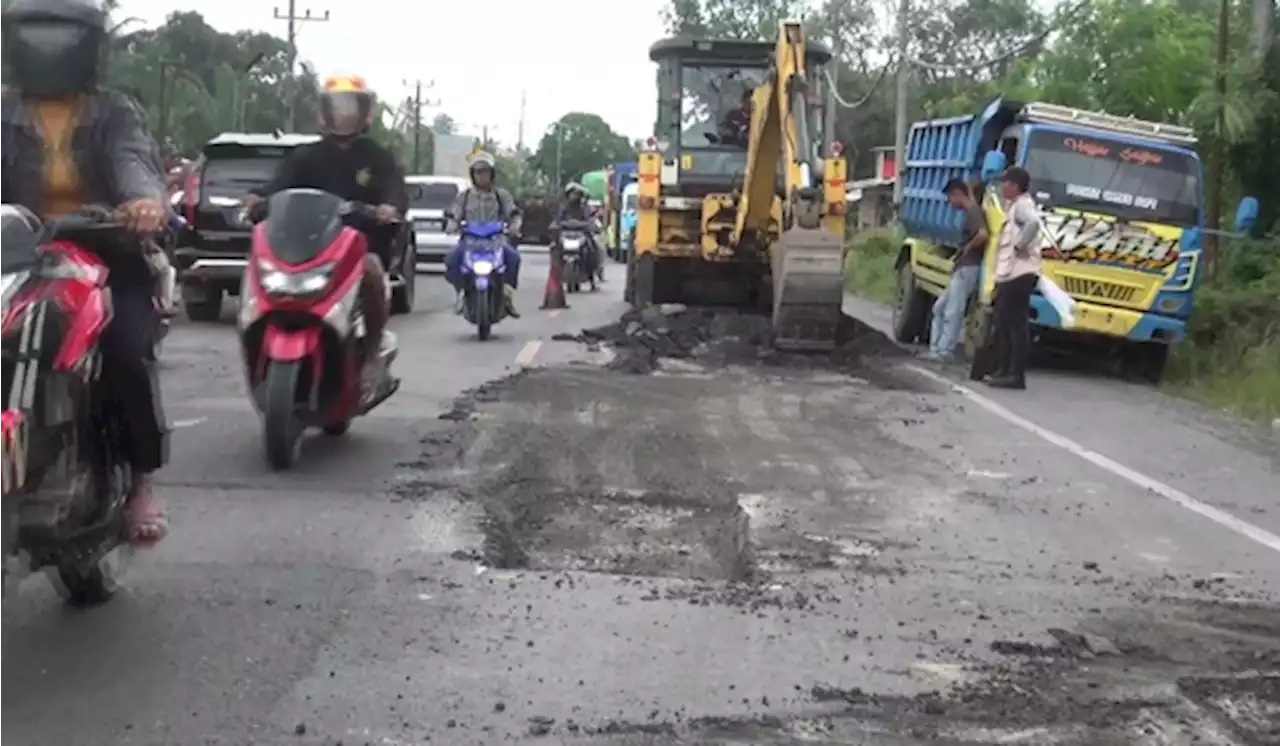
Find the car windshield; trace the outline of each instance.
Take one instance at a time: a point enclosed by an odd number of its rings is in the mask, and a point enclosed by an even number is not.
[[[765,80],[768,71],[761,67],[729,65],[683,65],[681,71],[682,90],[681,101],[681,148],[704,148],[717,145],[745,148],[745,142],[734,136],[732,125],[745,121],[742,116],[749,117],[749,109],[744,106],[744,96]]]
[[[1097,211],[1125,220],[1144,221],[1187,227],[1198,225],[1200,210],[1200,162],[1185,152],[1153,147],[1143,147],[1105,138],[1041,130],[1030,134],[1025,167],[1031,176],[1032,192],[1041,204]]]
[[[451,182],[438,182],[434,183],[411,183],[407,185],[410,209],[431,210],[441,211],[449,208],[459,192],[458,186]]]
[[[201,180],[201,194],[203,200],[208,201],[211,197],[234,198],[243,198],[253,188],[267,184],[274,176],[280,162],[279,158],[248,157],[240,158],[211,160],[205,165]]]

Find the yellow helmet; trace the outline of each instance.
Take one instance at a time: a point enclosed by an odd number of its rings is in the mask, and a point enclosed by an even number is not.
[[[376,106],[376,96],[368,87],[363,77],[350,75],[328,77],[324,80],[320,98],[319,122],[324,133],[339,138],[357,137],[368,132],[371,127]]]

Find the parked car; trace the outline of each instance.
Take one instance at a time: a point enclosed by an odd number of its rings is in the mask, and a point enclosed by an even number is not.
[[[446,220],[445,213],[452,205],[458,194],[469,186],[469,180],[459,177],[438,175],[410,175],[405,178],[409,199],[408,217],[412,224],[416,247],[416,270],[420,272],[433,271],[443,271],[444,256],[457,244],[458,237],[444,234]]]
[[[181,211],[188,224],[188,234],[175,251],[174,262],[182,289],[182,300],[188,317],[194,321],[215,321],[219,319],[224,295],[239,295],[253,228],[243,211],[243,203],[250,190],[268,183],[287,154],[296,147],[318,141],[319,135],[271,133],[222,133],[206,143],[182,190]],[[406,313],[412,310],[415,295],[414,272],[404,270],[413,266],[413,233],[406,224],[402,237],[401,260],[388,268],[391,280],[393,313]]]

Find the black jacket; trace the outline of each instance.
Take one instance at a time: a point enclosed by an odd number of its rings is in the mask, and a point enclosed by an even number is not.
[[[102,90],[87,99],[85,112],[72,133],[72,152],[87,202],[115,206],[134,200],[148,198],[164,201],[166,190],[158,147],[145,126],[144,117],[132,100],[119,92]],[[27,114],[26,105],[16,93],[5,89],[2,100],[0,157],[3,161],[2,188],[4,204],[21,204],[38,214],[43,192],[43,139],[36,125]]]
[[[281,164],[276,175],[270,183],[253,192],[265,197],[286,189],[297,188],[321,189],[345,200],[368,203],[372,205],[391,204],[403,213],[408,209],[408,197],[403,174],[392,152],[367,137],[361,137],[345,148],[328,139],[297,148]]]

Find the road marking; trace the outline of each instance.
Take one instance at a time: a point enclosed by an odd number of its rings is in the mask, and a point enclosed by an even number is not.
[[[179,429],[191,427],[201,424],[207,421],[208,417],[199,417],[195,418],[183,419],[173,421],[171,424],[172,429]]]
[[[562,310],[551,310],[548,314],[548,318],[555,318],[559,316]]]
[[[525,344],[516,357],[515,362],[519,365],[527,367],[531,365],[533,361],[543,344],[541,341],[533,340]]]
[[[916,365],[907,365],[906,367],[932,380],[948,387],[994,415],[1135,485],[1161,496],[1174,503],[1276,552],[1280,552],[1280,537],[1221,510],[1198,500],[1183,492],[1087,448],[1079,443],[1022,417],[989,398],[965,386],[959,385],[932,371]]]

